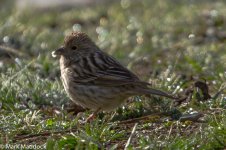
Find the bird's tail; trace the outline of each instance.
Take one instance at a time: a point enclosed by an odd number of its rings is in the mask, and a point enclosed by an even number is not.
[[[177,99],[177,98],[160,90],[155,89],[151,88],[144,88],[146,89],[141,88],[136,90],[141,94],[148,95],[150,95],[148,94],[155,95],[162,96],[172,99]]]

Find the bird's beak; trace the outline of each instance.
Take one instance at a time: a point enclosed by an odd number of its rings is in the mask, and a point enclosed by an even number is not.
[[[56,57],[62,55],[64,51],[65,48],[63,46],[61,47],[56,50],[52,52],[52,57]]]

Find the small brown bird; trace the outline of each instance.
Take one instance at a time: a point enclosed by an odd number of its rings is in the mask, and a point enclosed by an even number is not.
[[[119,62],[107,54],[100,50],[96,44],[84,33],[80,32],[72,32],[71,35],[66,36],[63,46],[56,50],[52,52],[52,57],[60,56],[60,64],[61,76],[64,88],[66,92],[72,101],[81,106],[89,109],[94,110],[94,113],[87,118],[87,122],[96,115],[100,111],[109,111],[114,109],[118,107],[129,97],[137,95],[146,95],[152,94],[166,97],[174,99],[174,97],[162,91],[151,88],[150,84],[142,81],[134,74],[126,68],[122,66]]]

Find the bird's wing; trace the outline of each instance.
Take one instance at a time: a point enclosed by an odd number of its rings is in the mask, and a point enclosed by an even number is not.
[[[94,80],[95,84],[109,86],[114,86],[130,84],[149,84],[141,81],[133,74],[128,70],[125,68],[120,68],[116,66],[117,67],[111,67],[108,69],[104,71],[99,71],[97,72],[98,78],[96,78],[95,82]]]
[[[73,78],[77,85],[78,84],[84,84],[89,85],[89,84],[93,85],[93,84],[101,86],[101,85],[108,86],[117,86],[131,84],[137,85],[135,84],[145,85],[149,85],[148,83],[140,81],[138,77],[131,72],[126,68],[121,65],[121,64],[111,57],[104,53],[100,52],[96,52],[88,57],[90,62],[92,63],[93,67],[95,67],[95,72],[90,72],[86,71],[86,72],[83,76],[75,77]],[[88,64],[90,63],[85,63]],[[82,68],[85,69],[87,68]]]

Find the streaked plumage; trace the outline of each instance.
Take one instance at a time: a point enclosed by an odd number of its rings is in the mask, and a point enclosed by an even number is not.
[[[173,98],[173,97],[161,91],[154,89],[150,88],[148,83],[142,81],[134,74],[126,68],[122,66],[119,62],[110,56],[99,49],[95,44],[85,33],[79,32],[74,32],[70,35],[66,36],[63,46],[57,50],[53,52],[53,56],[60,56],[60,65],[61,75],[64,87],[71,100],[77,104],[83,107],[88,108],[94,110],[99,110],[108,111],[116,108],[122,104],[128,97],[136,95],[141,95],[152,94]]]

